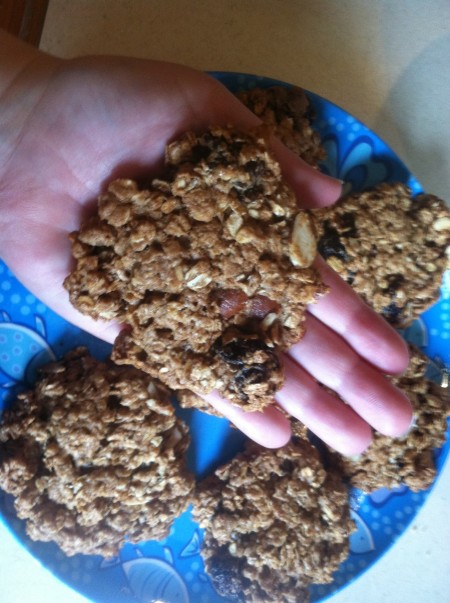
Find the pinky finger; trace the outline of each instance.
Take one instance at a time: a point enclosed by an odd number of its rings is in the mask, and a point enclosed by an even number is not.
[[[291,436],[290,422],[278,409],[275,405],[269,406],[260,412],[245,412],[240,408],[232,404],[214,391],[203,398],[208,402],[220,413],[223,415],[241,431],[251,439],[259,444],[268,448],[278,448],[287,444]]]
[[[356,455],[364,451],[370,444],[372,437],[372,432],[370,427],[352,408],[336,397],[329,393],[322,387],[303,369],[289,357],[285,355],[284,360],[286,375],[285,385],[276,395],[277,403],[289,414],[295,417],[303,423],[316,435],[328,445],[345,455]]]

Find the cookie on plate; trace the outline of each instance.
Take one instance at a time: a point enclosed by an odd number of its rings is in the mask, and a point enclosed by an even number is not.
[[[202,553],[207,571],[218,593],[231,601],[242,603],[294,603],[308,600],[308,586],[313,583],[324,583],[332,581],[332,574],[348,554],[348,538],[354,527],[349,514],[348,493],[340,477],[326,472],[323,467],[317,449],[304,439],[293,438],[288,445],[278,450],[267,450],[254,443],[248,444],[246,450],[199,484],[193,511],[194,517],[205,531]]]
[[[204,393],[217,389],[226,398],[247,410],[257,410],[273,402],[273,395],[283,384],[283,371],[278,353],[303,337],[306,306],[327,290],[312,265],[316,252],[315,238],[309,211],[299,210],[294,193],[282,179],[279,166],[268,147],[265,128],[243,133],[231,128],[212,128],[200,134],[188,133],[168,146],[166,152],[167,178],[153,181],[148,187],[141,188],[132,180],[115,180],[99,199],[98,214],[86,222],[72,237],[76,268],[65,281],[72,303],[83,312],[97,318],[116,319],[128,325],[116,339],[112,357],[118,364],[131,364],[160,379],[174,390],[183,389]]]
[[[91,357],[85,348],[79,348],[67,354],[63,360],[45,366],[34,390],[20,394],[15,406],[4,413],[0,427],[0,486],[15,497],[15,506],[18,516],[26,521],[27,534],[34,540],[55,541],[68,556],[79,553],[114,556],[126,539],[132,542],[166,537],[175,518],[188,507],[194,487],[194,478],[185,468],[184,455],[189,442],[187,427],[175,415],[166,390],[146,374],[131,367],[119,367],[109,362],[100,362]]]
[[[318,249],[325,259],[377,312],[381,314],[395,327],[403,327],[409,324],[438,299],[442,276],[448,264],[448,251],[450,243],[450,211],[442,200],[433,195],[421,194],[413,198],[410,189],[402,183],[390,184],[384,183],[372,189],[347,196],[334,205],[314,212],[319,238]]]
[[[256,88],[237,94],[239,99],[266,124],[272,128],[274,134],[290,149],[307,163],[316,167],[325,157],[325,151],[321,144],[320,136],[310,125],[315,114],[304,91],[298,87],[273,86],[268,88]]]
[[[411,348],[411,357],[409,367],[402,377],[392,378],[393,383],[403,391],[412,402],[415,420],[414,425],[406,436],[394,439],[375,432],[373,441],[368,450],[357,459],[340,457],[338,464],[339,470],[352,485],[368,492],[384,487],[394,488],[404,484],[413,491],[426,490],[435,479],[436,471],[433,453],[433,449],[440,447],[445,441],[447,426],[447,419],[450,411],[448,391],[427,379],[426,373],[429,362],[428,358],[416,348]]]

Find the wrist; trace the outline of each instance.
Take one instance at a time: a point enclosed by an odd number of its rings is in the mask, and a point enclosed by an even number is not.
[[[29,116],[34,110],[45,89],[52,74],[61,60],[50,56],[27,44],[1,30],[0,31],[0,46],[1,50],[0,65],[0,177],[2,168],[5,169],[8,159],[14,151],[15,145]]]
[[[14,192],[14,183],[20,173],[20,160],[15,162],[20,141],[29,126],[32,116],[44,94],[50,80],[61,60],[49,56],[15,38],[0,29],[0,184],[0,257],[4,257],[4,249],[8,239],[8,225],[14,223],[17,196]]]
[[[37,49],[28,45],[17,38],[0,29],[0,45],[2,52],[0,63],[0,98],[17,76],[39,53]]]

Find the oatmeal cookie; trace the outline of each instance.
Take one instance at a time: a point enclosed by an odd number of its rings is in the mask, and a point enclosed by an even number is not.
[[[320,135],[311,127],[311,122],[314,117],[313,110],[306,95],[300,87],[291,87],[273,86],[268,88],[257,88],[237,94],[238,98],[267,125],[271,127],[275,135],[290,149],[307,163],[315,167],[325,158],[325,151],[321,144]]]
[[[331,207],[315,211],[316,224],[319,235],[319,251],[326,260],[376,311],[381,314],[395,327],[405,327],[438,299],[442,276],[448,264],[447,252],[450,244],[450,212],[443,201],[432,195],[422,194],[413,198],[410,189],[402,183],[392,184],[382,184],[365,192],[352,194]]]
[[[187,508],[194,488],[194,477],[185,469],[184,456],[189,440],[186,425],[176,418],[165,389],[146,374],[131,367],[120,367],[93,359],[83,347],[66,354],[65,359],[45,366],[34,390],[21,394],[15,406],[4,414],[0,430],[0,486],[15,497],[15,506],[19,517],[26,520],[27,533],[34,540],[55,541],[68,556],[76,553],[114,555],[126,539],[132,542],[166,537],[174,519]]]
[[[76,268],[65,281],[72,303],[81,311],[97,318],[116,319],[128,325],[116,339],[112,358],[118,364],[131,364],[162,380],[174,390],[186,389],[206,394],[216,388],[224,397],[248,410],[257,410],[273,402],[273,396],[283,383],[283,372],[278,353],[303,337],[305,306],[327,290],[311,265],[316,253],[315,239],[309,211],[299,210],[295,195],[282,179],[279,166],[267,145],[264,128],[245,134],[230,128],[212,128],[201,134],[188,133],[166,148],[167,179],[154,181],[145,189],[130,180],[115,180],[99,200],[98,215],[90,218],[72,238]]]
[[[251,603],[294,603],[308,600],[308,586],[312,583],[331,582],[333,572],[348,554],[348,538],[354,527],[349,515],[348,493],[340,478],[324,470],[317,449],[305,440],[293,438],[288,445],[278,450],[267,450],[254,443],[248,443],[246,450],[199,484],[193,512],[194,517],[205,530],[202,554],[209,574],[218,593],[232,601]]]
[[[393,383],[407,395],[413,404],[415,420],[414,426],[404,438],[391,438],[375,432],[373,442],[365,453],[356,460],[340,457],[338,463],[339,470],[352,485],[368,492],[384,487],[394,488],[404,484],[413,491],[426,490],[434,480],[436,472],[432,450],[441,446],[445,441],[449,411],[449,399],[445,389],[427,379],[426,372],[429,359],[416,348],[411,348],[411,357],[409,367],[403,376],[392,379]]]

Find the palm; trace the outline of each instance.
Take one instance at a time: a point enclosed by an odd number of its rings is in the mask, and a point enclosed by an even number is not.
[[[257,120],[219,85],[200,73],[175,65],[127,59],[91,58],[56,65],[28,116],[15,135],[14,150],[4,163],[2,187],[7,193],[5,225],[2,234],[2,252],[6,261],[26,286],[62,316],[104,339],[112,341],[117,333],[118,325],[101,325],[78,313],[70,304],[62,283],[70,269],[71,257],[68,233],[76,229],[107,182],[115,177],[151,176],[161,167],[166,143],[185,130],[203,128],[211,124],[231,123],[244,127],[253,125]],[[332,293],[312,308],[306,338],[291,351],[290,358],[286,358],[287,382],[277,399],[282,407],[308,424],[323,438],[344,451],[353,452],[362,449],[369,439],[370,430],[366,421],[387,432],[402,431],[411,414],[406,401],[388,385],[370,362],[387,371],[401,369],[405,358],[402,346],[390,330],[356,299],[334,275],[324,272],[332,287]],[[337,198],[338,184],[318,175],[276,143],[276,150],[286,176],[304,205],[326,204]],[[287,433],[287,423],[273,407],[265,414],[249,418],[213,395],[209,400],[248,434],[269,445],[281,444]],[[317,385],[316,380],[335,387],[357,412],[325,393]],[[364,388],[371,390],[371,403],[364,408]],[[326,363],[318,360],[318,346]],[[333,364],[333,354],[341,361]],[[373,320],[379,329],[374,333]]]
[[[235,99],[207,76],[180,66],[128,59],[96,58],[76,61],[56,73],[50,80],[20,135],[16,149],[5,170],[6,186],[10,188],[9,205],[11,229],[3,234],[10,239],[4,251],[7,261],[27,286],[67,318],[100,335],[111,339],[115,331],[105,334],[103,328],[82,316],[68,305],[62,283],[69,269],[70,251],[67,233],[77,229],[81,220],[105,184],[115,176],[133,177],[154,172],[162,165],[165,143],[189,128],[201,128],[213,124],[231,122],[249,126],[256,121]],[[324,180],[324,190],[331,185]],[[331,196],[337,190],[331,186]]]
[[[66,304],[66,297],[61,285],[69,269],[70,253],[67,233],[78,228],[81,219],[106,182],[116,176],[135,177],[144,171],[151,172],[161,163],[166,142],[184,129],[214,120],[219,107],[207,103],[209,78],[198,78],[194,72],[187,71],[195,80],[198,106],[191,105],[191,100],[182,94],[179,68],[159,65],[148,75],[142,62],[136,61],[85,61],[68,73],[57,74],[50,82],[34,111],[7,167],[6,177],[10,190],[11,229],[5,233],[10,238],[5,253],[8,262],[30,289],[40,288],[40,283],[47,283],[46,290],[35,291],[73,321],[76,313]],[[90,322],[78,315],[75,320],[83,326]],[[153,83],[160,81],[164,69],[164,85]],[[97,329],[89,324],[90,330]]]

